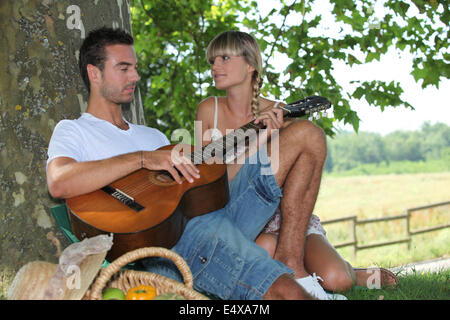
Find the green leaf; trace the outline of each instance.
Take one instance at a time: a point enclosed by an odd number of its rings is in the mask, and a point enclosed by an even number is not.
[[[379,52],[368,52],[368,54],[367,54],[365,62],[368,63],[374,60],[380,61],[380,58],[381,56]]]

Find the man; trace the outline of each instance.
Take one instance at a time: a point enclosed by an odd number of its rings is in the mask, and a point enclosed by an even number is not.
[[[167,139],[162,133],[155,129],[130,124],[122,117],[121,104],[132,102],[134,95],[134,89],[139,78],[136,68],[137,63],[133,47],[133,38],[127,34],[106,29],[100,29],[85,40],[80,52],[80,72],[90,94],[86,112],[78,119],[74,121],[64,120],[57,124],[49,148],[49,155],[47,171],[48,188],[53,197],[66,198],[94,191],[142,167],[150,169],[164,169],[169,171],[177,181],[182,182],[175,168],[173,160],[180,160],[175,167],[189,180],[198,175],[198,170],[187,160],[171,159],[171,151],[151,151],[169,143]],[[133,135],[131,140],[130,137],[131,131]]]
[[[190,220],[181,238],[172,250],[182,255],[189,265],[194,276],[194,284],[197,289],[224,299],[308,299],[312,298],[295,279],[307,275],[303,263],[303,251],[305,232],[316,198],[326,151],[323,133],[313,125],[290,125],[288,130],[280,131],[280,164],[275,175],[260,174],[262,169],[270,169],[265,147],[247,160],[230,184],[231,199],[225,208]],[[170,151],[159,151],[158,148],[169,143],[166,137],[156,129],[131,124],[122,117],[121,104],[132,101],[135,86],[139,78],[136,68],[137,62],[133,47],[133,38],[124,31],[104,28],[91,32],[85,40],[80,50],[80,72],[90,93],[88,107],[78,120],[63,120],[56,126],[49,145],[47,168],[47,177],[49,192],[53,197],[66,198],[94,191],[140,168],[169,171],[178,183],[182,181],[176,169],[190,182],[199,177],[199,171],[189,160],[181,155],[172,155]],[[265,250],[254,243],[254,239],[278,206],[281,196],[285,199],[282,205],[284,224],[280,240],[277,260],[272,259]],[[149,270],[163,273],[172,266],[162,268],[157,264],[149,263],[145,265]],[[274,119],[261,119],[270,130]]]

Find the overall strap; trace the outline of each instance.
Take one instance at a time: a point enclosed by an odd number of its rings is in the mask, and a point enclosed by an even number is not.
[[[218,113],[218,101],[217,96],[214,96],[215,101],[215,105],[214,122],[214,129],[218,128],[217,127]]]

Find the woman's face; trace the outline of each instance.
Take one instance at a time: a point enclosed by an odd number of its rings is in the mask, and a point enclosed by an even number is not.
[[[217,89],[221,90],[229,88],[233,86],[245,84],[251,84],[252,74],[255,69],[251,66],[245,61],[244,57],[240,56],[224,55],[220,55],[210,59],[211,69],[211,73]]]

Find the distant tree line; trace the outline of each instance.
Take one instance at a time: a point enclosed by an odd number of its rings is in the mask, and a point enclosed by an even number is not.
[[[328,138],[328,154],[325,169],[326,172],[339,172],[349,170],[365,164],[371,164],[388,166],[393,162],[415,162],[442,161],[447,164],[450,170],[450,127],[442,123],[431,124],[427,122],[423,124],[420,130],[414,131],[396,131],[384,136],[376,133],[364,132],[355,133],[345,132],[338,133],[334,138]]]

